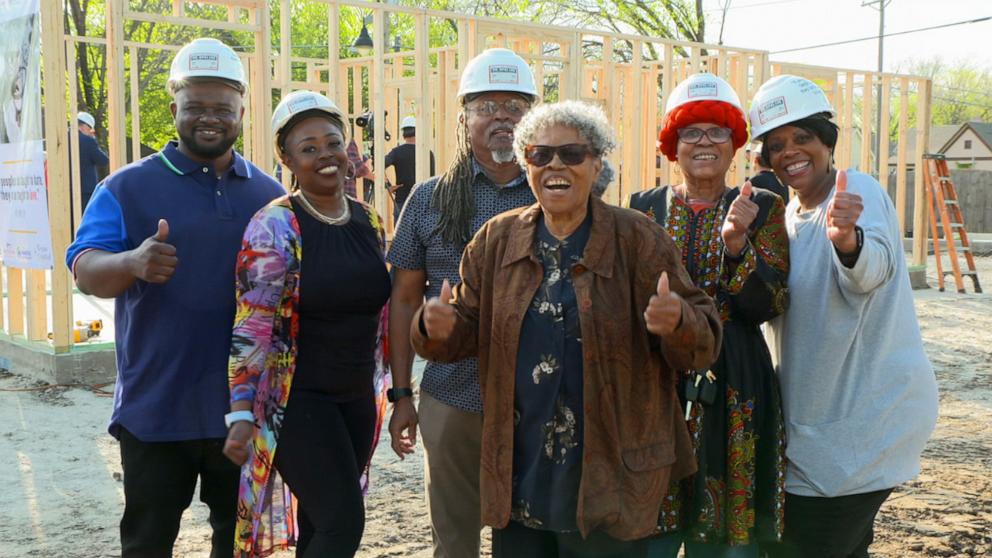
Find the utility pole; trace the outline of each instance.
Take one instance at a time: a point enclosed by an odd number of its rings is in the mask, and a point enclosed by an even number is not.
[[[727,0],[720,6],[722,12],[721,19],[721,23],[718,44],[723,46],[723,35],[727,13],[730,6],[731,0]]]
[[[879,21],[877,68],[880,77],[876,80],[876,91],[875,96],[877,108],[875,126],[876,132],[875,139],[873,143],[873,151],[875,155],[875,160],[879,170],[875,178],[880,178],[880,175],[883,171],[881,162],[883,156],[880,152],[881,138],[881,134],[889,132],[881,130],[881,106],[882,84],[881,75],[884,70],[883,62],[884,58],[884,25],[885,7],[893,0],[863,0],[862,7],[869,6],[874,7],[877,3],[880,16]],[[869,133],[867,138],[863,137],[861,141],[871,141],[871,137]],[[887,167],[884,172],[888,171]]]

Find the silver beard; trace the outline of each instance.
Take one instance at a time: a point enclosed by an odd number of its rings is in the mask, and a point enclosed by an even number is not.
[[[511,147],[511,149],[496,149],[491,151],[492,158],[495,163],[500,164],[507,163],[511,163],[515,161],[515,156],[514,152]]]

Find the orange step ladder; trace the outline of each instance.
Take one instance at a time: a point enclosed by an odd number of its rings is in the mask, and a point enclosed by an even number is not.
[[[958,293],[965,293],[963,275],[972,278],[975,293],[982,293],[970,242],[965,227],[964,219],[958,200],[955,187],[951,178],[944,154],[924,154],[924,160],[926,171],[925,176],[926,194],[929,206],[929,216],[934,253],[936,262],[939,290],[943,292],[945,275],[953,274]],[[951,271],[944,271],[942,261],[938,233],[937,214],[939,210],[944,241],[951,265]],[[962,272],[958,257],[959,251],[964,253],[968,269]]]

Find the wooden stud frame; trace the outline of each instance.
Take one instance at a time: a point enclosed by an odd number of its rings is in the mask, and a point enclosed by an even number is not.
[[[262,169],[272,169],[275,163],[269,123],[273,95],[304,87],[328,93],[351,118],[370,107],[378,122],[386,122],[385,109],[393,126],[410,110],[417,120],[418,181],[427,177],[429,151],[434,150],[438,170],[445,169],[455,153],[459,105],[455,97],[461,70],[469,59],[488,46],[503,45],[516,49],[534,67],[540,93],[545,94],[543,77],[557,83],[559,99],[580,98],[601,103],[616,130],[620,146],[609,158],[621,177],[610,186],[605,198],[615,204],[636,190],[680,181],[676,167],[663,159],[656,165],[655,140],[666,100],[675,85],[693,72],[711,71],[730,81],[747,107],[758,87],[770,76],[787,72],[821,80],[829,88],[842,130],[837,162],[854,163],[887,184],[889,134],[881,133],[882,152],[872,159],[870,145],[873,110],[882,111],[882,130],[888,130],[890,86],[897,79],[901,95],[916,86],[918,114],[929,114],[930,82],[922,77],[783,63],[770,63],[766,52],[733,47],[476,17],[463,14],[356,0],[308,0],[327,5],[329,55],[324,58],[294,57],[289,14],[293,0],[278,1],[280,35],[279,56],[272,55],[269,0],[197,0],[228,8],[223,20],[201,20],[187,15],[188,0],[173,0],[167,13],[146,13],[133,8],[127,0],[106,0],[106,37],[64,36],[59,2],[41,2],[45,76],[76,75],[74,53],[81,43],[107,45],[109,144],[112,169],[125,164],[126,119],[125,90],[129,88],[133,153],[139,153],[141,122],[135,81],[124,79],[127,60],[133,77],[139,49],[178,49],[180,45],[158,45],[124,41],[124,25],[130,21],[148,21],[203,29],[248,32],[254,37],[254,51],[243,54],[251,84],[246,98],[245,155]],[[52,273],[52,321],[43,310],[45,275],[0,266],[8,298],[0,301],[0,314],[6,313],[7,333],[35,338],[53,330],[55,351],[71,348],[71,281],[65,267],[58,264]],[[68,190],[69,153],[79,153],[74,133],[66,143],[67,108],[60,103],[46,104],[46,137],[55,138],[49,145],[50,208],[54,253],[62,254],[70,240],[69,198],[79,194]],[[370,57],[341,57],[340,17],[345,9],[372,13],[377,45]],[[906,146],[909,133],[904,121],[909,99],[900,98],[898,190],[905,204],[905,172],[911,160],[919,166],[929,132],[926,122],[916,130],[917,149],[910,155]],[[412,51],[389,53],[380,35],[387,17],[399,15],[414,19]],[[458,31],[456,44],[431,46],[428,35],[431,20],[453,20]],[[920,246],[926,247],[925,209],[917,176],[915,182],[914,261]],[[70,97],[69,113],[75,113],[76,84],[46,79],[45,91],[54,98]],[[375,205],[382,215],[388,213],[383,172],[375,178]],[[375,168],[381,168],[387,147],[382,126],[375,126]],[[728,180],[735,185],[744,178],[743,153],[738,153]],[[303,82],[292,80],[292,65],[303,64],[308,70]],[[602,44],[602,56],[587,57],[582,45]],[[859,124],[853,119],[857,90],[862,104]],[[661,56],[657,61],[643,57],[650,47]],[[882,97],[873,94],[873,84],[882,83]],[[363,75],[369,80],[368,99],[364,99]],[[855,137],[861,137],[861,148],[855,151]]]

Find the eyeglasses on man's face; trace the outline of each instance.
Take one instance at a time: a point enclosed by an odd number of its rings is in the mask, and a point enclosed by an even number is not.
[[[509,116],[518,116],[523,114],[530,108],[530,104],[520,99],[510,99],[500,102],[491,100],[481,101],[466,106],[466,109],[480,115],[487,116],[492,116],[499,112],[501,107]]]
[[[678,130],[677,135],[682,142],[689,144],[695,144],[701,141],[705,135],[710,142],[716,144],[726,143],[731,137],[732,131],[730,128],[722,127],[716,127],[705,129],[694,127],[686,127]]]

